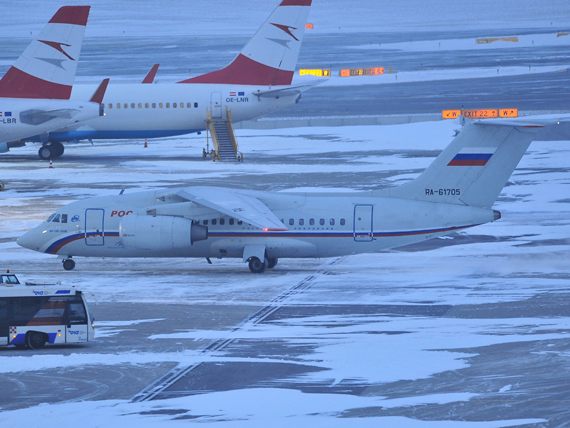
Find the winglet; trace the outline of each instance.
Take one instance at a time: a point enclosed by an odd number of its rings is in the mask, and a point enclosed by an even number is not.
[[[90,102],[94,102],[100,104],[102,103],[110,78],[105,78],[101,83],[93,95],[90,100]]]
[[[245,46],[231,64],[222,69],[179,82],[184,83],[236,84],[243,85],[290,85],[292,81],[312,0],[283,0],[279,5]]]
[[[151,69],[143,80],[142,83],[145,84],[149,84],[153,83],[155,77],[160,64],[154,64]]]
[[[70,98],[88,17],[90,6],[65,6],[60,8],[40,33],[37,39],[32,42],[0,81],[0,97],[13,98],[62,99]]]

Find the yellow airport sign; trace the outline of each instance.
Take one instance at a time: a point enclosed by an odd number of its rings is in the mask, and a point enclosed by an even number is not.
[[[499,109],[499,117],[518,117],[518,109]]]
[[[461,110],[444,110],[443,109],[442,114],[443,119],[452,119],[456,118],[461,114]]]
[[[321,77],[330,77],[331,75],[331,70],[329,69],[301,69],[300,68],[299,73],[301,76],[306,75],[313,75]]]
[[[384,67],[375,67],[371,68],[365,68],[345,69],[341,69],[339,73],[340,77],[363,76],[382,75],[385,71]]]
[[[498,110],[496,109],[482,109],[478,110],[462,110],[462,115],[467,118],[477,119],[482,118],[497,118],[498,116]]]

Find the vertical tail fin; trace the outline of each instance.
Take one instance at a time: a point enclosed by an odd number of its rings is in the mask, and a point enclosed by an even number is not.
[[[291,85],[312,0],[282,0],[281,4],[273,12],[257,32],[249,41],[232,63],[223,69],[185,80],[178,83],[204,83],[254,85]]]
[[[40,33],[37,39],[33,41],[0,81],[0,97],[19,98],[60,99],[69,99],[74,80],[90,8],[90,6],[65,6],[60,8]]]
[[[544,127],[545,123],[540,123],[493,120],[493,121],[470,123],[466,124],[461,132],[421,175],[414,180],[401,186],[389,189],[390,196],[444,203],[490,208],[500,193],[540,128]]]

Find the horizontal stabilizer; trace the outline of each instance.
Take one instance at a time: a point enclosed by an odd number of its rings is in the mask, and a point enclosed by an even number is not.
[[[283,88],[266,90],[262,90],[253,92],[253,95],[260,97],[275,98],[275,97],[288,96],[299,94],[314,87],[326,81],[326,79],[320,79],[309,84],[290,86]]]
[[[256,198],[238,192],[231,189],[214,187],[193,187],[186,189],[182,189],[176,194],[185,199],[209,208],[262,229],[281,230],[287,230],[287,228],[273,213],[268,207]]]
[[[47,110],[29,109],[31,110],[24,111],[20,113],[20,122],[31,125],[38,125],[46,122],[55,118],[70,119],[79,113],[79,111],[75,109],[63,109]]]

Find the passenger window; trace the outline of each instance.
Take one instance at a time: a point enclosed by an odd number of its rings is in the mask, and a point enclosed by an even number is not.
[[[67,223],[68,215],[66,214],[62,214],[61,217],[61,223]]]
[[[198,108],[198,104],[196,101],[194,104],[195,109],[196,108]]]
[[[112,103],[109,103],[108,106],[109,109],[112,109],[113,106]]]
[[[302,226],[304,225],[304,219],[299,219],[299,225]]]
[[[180,103],[180,108],[184,108],[184,103]]]
[[[126,102],[124,105],[125,110],[127,107],[128,109],[128,105]]]
[[[238,225],[242,225],[243,222],[240,220],[238,220],[237,223]]]
[[[217,219],[212,219],[212,225],[216,225],[217,223]]]
[[[206,225],[208,225],[208,220],[203,220],[203,224]]]
[[[142,107],[142,103],[138,103],[138,108],[141,109]]]
[[[335,219],[330,219],[330,225],[335,225]]]
[[[229,220],[229,225],[234,225],[234,220],[235,219],[231,218]]]
[[[135,109],[133,108],[135,108],[135,104],[133,103],[131,103],[131,108]]]
[[[170,108],[170,103],[166,103],[166,108]]]
[[[311,225],[314,225],[315,223],[315,221],[312,217],[309,221],[310,226]]]
[[[345,219],[343,218],[341,218],[340,223],[340,225],[344,226],[345,224]]]
[[[225,220],[226,219],[222,218],[220,220],[220,225],[224,225],[225,224]]]
[[[173,108],[177,108],[177,103],[173,103]]]
[[[60,215],[58,214],[56,214],[52,221],[55,222],[60,222]]]
[[[163,103],[159,103],[159,108],[163,108]]]
[[[325,224],[325,220],[324,219],[320,219],[319,223],[320,225],[324,225]]]
[[[121,104],[119,103],[117,103],[117,108],[120,109],[121,108]]]
[[[145,108],[149,108],[149,103],[145,103]]]
[[[294,225],[294,219],[289,219],[289,225]]]
[[[152,108],[156,108],[156,103],[152,103]]]

